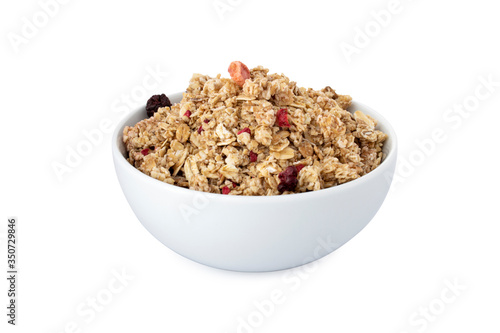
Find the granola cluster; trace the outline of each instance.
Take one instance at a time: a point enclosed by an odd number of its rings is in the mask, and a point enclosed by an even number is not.
[[[199,191],[237,195],[275,195],[303,192],[324,189],[356,179],[375,169],[381,162],[383,156],[382,147],[387,135],[375,128],[377,123],[375,119],[358,111],[353,114],[347,111],[351,103],[351,96],[339,95],[330,87],[317,90],[300,87],[283,75],[269,74],[267,69],[260,66],[249,70],[243,64],[237,69],[245,72],[238,73],[237,79],[222,78],[220,74],[214,77],[194,73],[181,102],[168,107],[160,107],[152,117],[124,129],[123,138],[128,154],[128,161],[142,172],[163,182]]]

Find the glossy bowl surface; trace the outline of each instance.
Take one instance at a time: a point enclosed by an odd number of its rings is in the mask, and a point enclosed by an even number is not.
[[[351,239],[367,225],[381,206],[389,189],[397,158],[397,141],[395,132],[385,118],[367,106],[354,101],[350,111],[360,110],[378,120],[377,128],[387,133],[389,137],[384,146],[385,158],[379,167],[370,173],[356,180],[334,187],[317,191],[290,195],[253,197],[204,193],[167,184],[145,175],[128,163],[124,156],[126,152],[122,139],[122,133],[125,126],[132,126],[146,117],[143,106],[132,112],[119,123],[112,137],[112,151],[117,177],[127,200],[139,220],[150,233],[170,249],[187,258],[206,265],[228,270],[254,272],[281,270],[305,264],[330,253]],[[173,104],[182,100],[182,93],[169,95]]]

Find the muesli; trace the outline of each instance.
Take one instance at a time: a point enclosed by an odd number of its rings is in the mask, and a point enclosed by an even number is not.
[[[166,183],[200,191],[233,195],[277,195],[319,190],[354,180],[372,171],[381,163],[383,156],[382,147],[388,135],[376,129],[377,121],[359,111],[352,113],[347,110],[351,103],[351,96],[339,94],[329,87],[318,90],[302,88],[282,74],[269,74],[269,70],[259,66],[249,70],[243,63],[235,61],[229,67],[230,78],[223,78],[220,74],[215,77],[194,73],[181,102],[173,105],[165,95],[154,95],[146,105],[149,118],[123,130],[123,138],[128,154],[128,161],[141,172]]]

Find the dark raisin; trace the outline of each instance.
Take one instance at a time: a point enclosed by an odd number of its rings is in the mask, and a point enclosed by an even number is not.
[[[149,117],[153,116],[155,112],[157,112],[158,108],[163,107],[169,107],[172,105],[169,99],[165,94],[160,94],[162,95],[153,95],[147,102],[146,106],[147,116]]]
[[[282,193],[286,191],[294,191],[298,183],[297,176],[298,175],[297,168],[294,166],[290,166],[282,172],[279,175],[280,182],[278,186],[278,190],[281,194]]]

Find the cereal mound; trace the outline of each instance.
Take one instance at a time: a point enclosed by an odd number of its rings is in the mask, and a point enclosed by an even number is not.
[[[151,117],[123,130],[123,138],[128,154],[128,161],[140,171],[163,182],[199,191],[236,195],[275,195],[297,193],[324,189],[356,179],[372,171],[380,164],[383,157],[382,146],[388,135],[376,129],[377,121],[359,110],[353,114],[347,111],[351,103],[351,96],[339,95],[330,87],[317,90],[302,88],[282,74],[268,74],[269,70],[260,66],[250,70],[241,62],[233,62],[229,68],[231,78],[214,77],[198,74],[193,75],[181,102],[170,106],[159,107]]]

